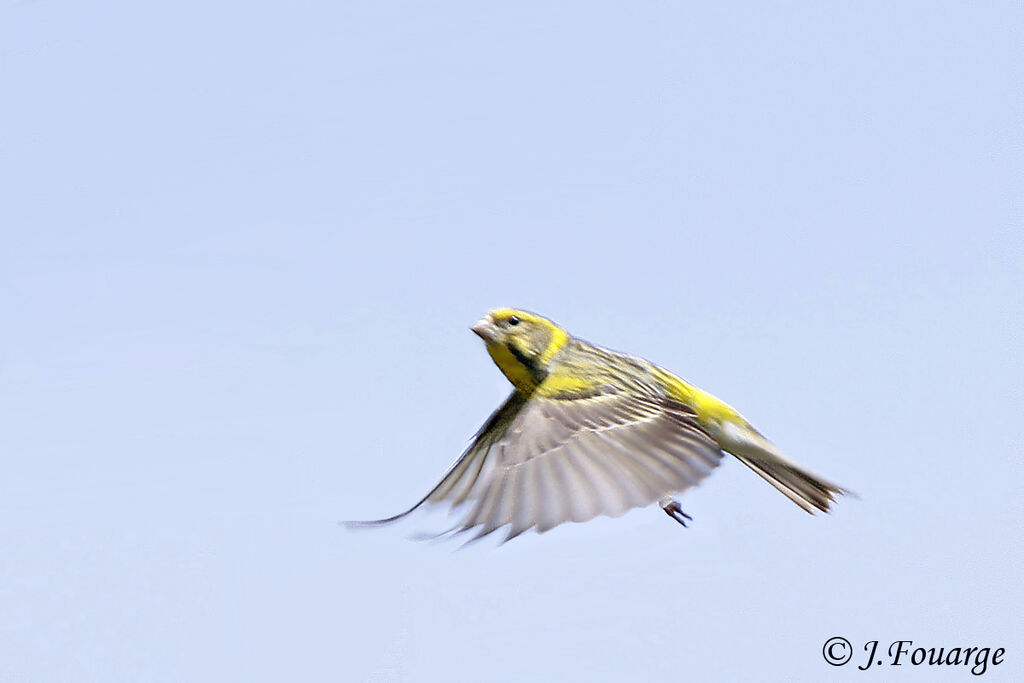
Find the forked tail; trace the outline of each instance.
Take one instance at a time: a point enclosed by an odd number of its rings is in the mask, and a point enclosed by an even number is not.
[[[829,481],[809,471],[788,459],[774,446],[752,428],[729,424],[723,431],[725,449],[803,509],[811,514],[817,511],[829,512],[837,497],[843,495],[856,496],[852,492]]]

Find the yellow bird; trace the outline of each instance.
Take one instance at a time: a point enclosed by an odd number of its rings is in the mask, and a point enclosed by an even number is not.
[[[461,513],[453,532],[476,530],[479,538],[508,525],[507,541],[532,528],[542,533],[567,521],[583,522],[600,515],[619,516],[630,509],[658,502],[666,513],[685,527],[690,518],[672,497],[702,482],[729,452],[807,512],[828,511],[839,495],[851,493],[789,460],[729,405],[644,359],[598,347],[574,337],[548,319],[523,310],[497,308],[470,328],[484,340],[488,353],[515,388],[503,404],[494,412],[440,482],[411,509],[387,519],[345,523],[353,527],[395,522],[427,503],[447,504]]]

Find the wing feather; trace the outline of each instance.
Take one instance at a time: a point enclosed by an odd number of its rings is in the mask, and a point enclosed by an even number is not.
[[[466,451],[433,490],[407,512],[370,524],[396,521],[426,503],[448,503],[459,516],[454,532],[476,531],[474,539],[508,526],[506,541],[533,528],[542,533],[568,521],[583,522],[600,515],[615,517],[696,485],[718,465],[723,455],[718,445],[697,422],[695,413],[687,406],[662,395],[610,383],[578,396],[546,396],[540,391],[528,399],[515,391],[487,422]]]

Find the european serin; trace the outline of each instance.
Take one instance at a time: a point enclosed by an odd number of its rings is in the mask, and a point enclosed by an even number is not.
[[[684,526],[690,518],[672,497],[701,482],[722,461],[724,451],[733,455],[807,512],[828,511],[838,495],[850,493],[789,460],[729,405],[646,360],[595,346],[575,337],[545,318],[522,310],[496,309],[470,328],[483,339],[490,356],[513,385],[515,390],[491,416],[440,482],[411,509],[389,518],[368,522],[349,522],[353,526],[385,524],[402,518],[426,503],[447,503],[461,512],[454,533],[478,529],[477,538],[509,525],[508,540],[534,527],[541,533],[567,521],[584,522],[599,515],[618,516],[630,509],[658,501],[664,511]]]

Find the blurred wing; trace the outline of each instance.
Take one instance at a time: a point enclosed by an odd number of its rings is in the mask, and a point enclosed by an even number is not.
[[[462,494],[452,502],[474,501],[455,529],[462,532],[479,526],[478,538],[510,524],[508,540],[533,527],[542,533],[566,521],[583,522],[599,515],[618,516],[632,508],[647,506],[661,498],[695,486],[719,464],[723,455],[717,443],[698,425],[694,411],[687,406],[667,398],[643,394],[610,385],[576,396],[533,397],[525,403],[503,436],[490,447],[469,487],[458,487]]]
[[[463,532],[479,526],[478,538],[510,524],[508,540],[532,528],[544,532],[567,521],[583,522],[600,515],[616,516],[697,485],[722,461],[720,446],[698,425],[693,409],[672,399],[644,394],[610,385],[576,395],[525,398],[516,390],[492,416],[436,487],[408,511],[382,520],[346,523],[352,526],[384,524],[397,521],[427,503],[447,503],[464,512],[452,531]]]

